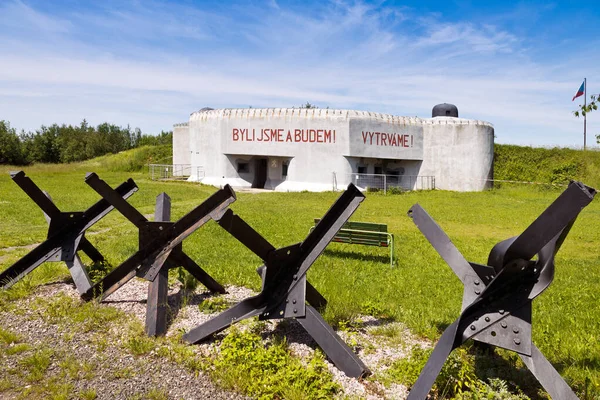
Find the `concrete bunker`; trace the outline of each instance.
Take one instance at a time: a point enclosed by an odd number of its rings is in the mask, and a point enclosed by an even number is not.
[[[417,177],[434,177],[436,188],[461,191],[482,190],[489,186],[492,177],[494,132],[492,125],[486,122],[446,116],[438,116],[426,119],[352,110],[274,108],[270,109],[205,109],[192,113],[188,122],[174,126],[173,164],[197,165],[203,174],[192,175],[189,179],[216,186],[228,184],[234,187],[262,188],[280,191],[324,191],[343,187],[352,182],[363,188],[378,185],[377,180],[414,189],[428,188]],[[458,115],[456,106],[444,104],[435,107],[440,112]]]

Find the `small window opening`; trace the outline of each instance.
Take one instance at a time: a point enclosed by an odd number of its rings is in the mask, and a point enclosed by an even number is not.
[[[238,162],[238,166],[237,171],[239,173],[248,173],[250,172],[249,163],[245,162]]]
[[[282,166],[282,175],[283,177],[287,177],[288,173],[288,166],[290,166],[286,163],[283,163]]]

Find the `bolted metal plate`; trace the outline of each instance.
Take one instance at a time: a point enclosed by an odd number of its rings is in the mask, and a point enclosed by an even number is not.
[[[306,277],[304,276],[298,280],[298,284],[290,291],[286,299],[278,304],[274,307],[268,307],[265,311],[259,318],[260,320],[305,317],[306,316]]]
[[[141,224],[139,228],[139,248],[144,250],[148,254],[160,250],[160,248],[148,248],[148,243],[151,243],[157,237],[172,226],[175,222],[152,222],[148,221]],[[171,252],[170,252],[159,258],[154,258],[150,257],[145,259],[136,273],[136,276],[147,280],[152,281],[156,278],[158,271],[162,268]],[[172,251],[182,251],[182,243],[179,243]]]
[[[156,237],[169,228],[175,223],[173,222],[154,222],[149,221],[142,223],[139,227],[139,248],[141,249],[145,247],[149,243],[153,241]]]
[[[461,312],[465,310],[469,306],[478,298],[485,289],[486,285],[480,277],[477,275],[468,274],[463,277],[464,287],[462,305]]]
[[[506,317],[498,321],[471,338],[474,340],[517,352],[524,355],[531,355],[532,346],[531,327],[531,323],[512,315],[507,315]]]
[[[83,212],[60,212],[60,213],[52,217],[49,224],[48,234],[47,236],[48,238],[59,233],[63,229],[68,226],[75,225],[75,223],[80,221],[84,214]]]

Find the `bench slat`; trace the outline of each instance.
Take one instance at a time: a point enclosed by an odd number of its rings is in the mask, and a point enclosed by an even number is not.
[[[347,229],[360,230],[380,232],[388,232],[386,224],[373,223],[353,221],[348,221],[343,225],[341,229]],[[314,221],[315,225],[321,220],[315,217]]]
[[[388,232],[386,224],[370,223],[364,222],[349,221],[345,223],[332,240],[334,242],[349,244],[357,244],[381,247],[390,247],[390,263],[393,267],[393,235]],[[314,218],[315,226],[320,222],[319,218]]]

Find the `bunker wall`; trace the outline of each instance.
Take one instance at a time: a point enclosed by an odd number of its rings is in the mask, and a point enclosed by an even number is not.
[[[419,175],[430,175],[435,176],[436,189],[463,191],[480,191],[490,187],[492,182],[488,181],[493,178],[494,130],[490,124],[478,121],[444,117],[436,117],[424,126],[424,156]]]

